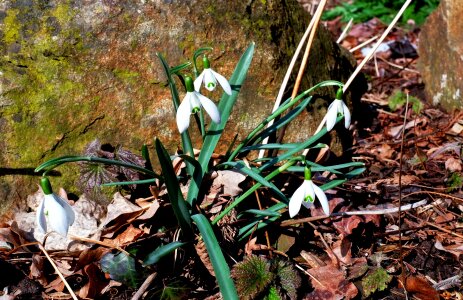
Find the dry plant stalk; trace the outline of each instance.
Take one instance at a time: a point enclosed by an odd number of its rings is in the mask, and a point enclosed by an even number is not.
[[[76,295],[69,284],[52,259],[41,243],[37,243],[37,244],[40,249],[44,254],[64,284],[69,292],[71,296],[74,300],[78,300],[77,296]]]
[[[280,105],[284,92],[286,88],[293,69],[295,65],[300,52],[307,38],[311,32],[314,26],[315,22],[315,17],[313,17],[308,26],[296,49],[281,85],[276,99],[272,111],[272,113],[276,111]],[[260,150],[258,157],[261,158],[264,156],[265,150]],[[272,120],[267,124],[267,128],[273,125],[274,121]],[[268,143],[268,136],[262,142],[264,145]],[[316,14],[320,11],[320,15],[322,9],[320,5],[317,9]]]

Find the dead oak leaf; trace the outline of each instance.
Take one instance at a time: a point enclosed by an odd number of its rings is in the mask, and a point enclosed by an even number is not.
[[[358,294],[358,290],[353,283],[348,281],[344,276],[343,272],[338,269],[334,265],[330,264],[330,265],[314,268],[307,271],[311,274],[311,282],[314,290],[303,299],[316,300],[321,299],[326,300],[330,300],[353,299]]]

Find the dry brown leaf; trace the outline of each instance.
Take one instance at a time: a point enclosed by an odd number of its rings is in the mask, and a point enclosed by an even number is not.
[[[107,280],[103,280],[104,275],[98,266],[94,264],[90,264],[85,266],[83,273],[88,277],[88,282],[79,290],[78,294],[80,298],[87,299],[96,299],[96,298],[106,286],[108,282]]]
[[[358,291],[354,284],[345,279],[343,272],[336,268],[334,265],[330,264],[330,265],[325,266],[308,270],[308,271],[315,279],[311,278],[311,282],[314,289],[310,294],[305,297],[305,299],[312,300],[316,300],[320,299],[327,300],[332,300],[351,299],[355,297],[358,293]]]
[[[458,172],[462,171],[462,164],[461,159],[456,159],[453,157],[451,157],[447,159],[445,163],[445,169],[451,172]]]
[[[458,261],[460,256],[461,255],[463,254],[463,244],[459,244],[449,245],[444,246],[439,238],[440,237],[436,237],[436,241],[434,245],[436,249],[450,253],[454,255]]]
[[[34,280],[38,281],[41,285],[46,285],[48,281],[47,282],[46,275],[47,275],[44,271],[44,263],[46,259],[44,256],[35,254],[32,257],[32,262],[30,268],[30,273],[29,277]]]
[[[251,256],[253,251],[264,250],[268,249],[269,248],[265,245],[259,244],[256,243],[257,239],[257,237],[256,237],[252,239],[245,245],[245,251],[246,255]]]
[[[135,228],[131,223],[123,232],[113,239],[106,239],[103,241],[114,246],[119,246],[119,247],[132,242],[134,241],[144,234],[144,231],[138,228]]]
[[[429,283],[425,278],[417,276],[411,276],[406,278],[405,285],[407,292],[412,293],[416,297],[421,300],[439,300],[440,298],[439,294]]]

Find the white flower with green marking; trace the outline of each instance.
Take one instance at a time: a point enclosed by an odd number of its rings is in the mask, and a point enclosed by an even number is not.
[[[73,209],[67,201],[52,192],[52,189],[48,178],[45,177],[41,179],[40,184],[45,195],[38,208],[36,215],[38,227],[42,232],[46,233],[48,232],[47,225],[47,218],[52,231],[56,232],[63,236],[67,236],[69,228],[74,222],[75,218],[75,214]]]
[[[302,205],[309,209],[312,205],[317,197],[326,216],[330,214],[329,205],[326,194],[321,190],[321,188],[314,184],[311,178],[311,173],[310,168],[305,167],[305,179],[301,186],[295,191],[290,200],[288,208],[289,214],[291,218],[298,214]]]
[[[343,115],[344,117],[344,124],[346,129],[348,129],[350,125],[351,121],[351,115],[349,110],[347,106],[343,101],[339,99],[335,99],[329,106],[327,112],[326,119],[326,123],[327,131],[328,131],[332,130],[336,123],[337,118],[339,114]]]
[[[220,123],[221,121],[220,113],[216,105],[208,98],[195,91],[193,87],[193,83],[191,77],[185,76],[185,83],[187,92],[182,102],[179,106],[177,110],[176,116],[176,120],[179,132],[182,133],[189,127],[190,121],[190,115],[199,111],[203,107],[209,115],[214,123]]]
[[[196,79],[194,82],[195,91],[199,92],[201,85],[203,82],[207,90],[212,91],[217,87],[217,83],[219,83],[225,92],[229,95],[233,94],[232,93],[231,87],[227,79],[223,76],[216,72],[210,68],[210,63],[206,56],[204,56],[203,61],[203,65],[204,69],[200,75]]]

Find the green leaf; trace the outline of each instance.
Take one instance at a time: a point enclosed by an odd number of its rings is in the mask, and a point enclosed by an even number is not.
[[[363,294],[364,298],[369,296],[377,291],[382,291],[386,289],[392,278],[381,266],[369,272],[362,280]]]
[[[186,202],[184,199],[174,170],[172,164],[170,157],[162,144],[159,139],[155,139],[155,146],[158,157],[163,173],[164,178],[168,193],[169,199],[171,203],[175,215],[184,233],[188,235],[192,233],[191,223],[189,210]]]
[[[231,113],[231,111],[238,97],[239,92],[244,82],[253,56],[255,43],[252,43],[242,56],[235,69],[229,81],[232,88],[232,95],[228,95],[224,92],[217,109],[221,112],[221,122],[218,124],[212,122],[206,135],[198,160],[201,166],[201,171],[194,180],[197,182],[201,182],[204,175],[208,169],[208,164],[213,153],[222,134]],[[199,186],[194,187],[192,186],[189,190],[187,200],[190,205],[193,205],[197,197],[199,190]]]
[[[169,244],[160,246],[157,248],[152,252],[148,254],[143,263],[146,265],[150,265],[155,264],[163,257],[180,247],[186,244],[186,243],[181,242],[178,241],[170,243]]]
[[[229,166],[231,166],[237,169],[243,173],[249,176],[261,184],[271,189],[275,194],[279,196],[279,198],[287,202],[288,200],[286,197],[274,184],[263,177],[256,171],[258,169],[249,169],[243,162],[239,161],[240,162],[225,162],[220,165]]]
[[[254,144],[258,143],[279,129],[287,124],[299,115],[307,106],[312,98],[312,96],[309,96],[299,103],[294,109],[289,112],[283,117],[261,132],[253,138],[249,143]]]
[[[143,184],[152,183],[156,182],[156,179],[145,179],[143,180],[130,181],[118,182],[113,182],[101,184],[100,186],[113,186],[126,185],[130,185]]]
[[[196,224],[200,232],[206,246],[207,251],[213,267],[216,277],[223,299],[227,300],[232,299],[239,299],[233,281],[231,277],[229,266],[226,262],[221,249],[211,226],[209,222],[205,216],[201,214],[196,214],[191,217]]]
[[[100,261],[101,268],[105,273],[109,273],[110,277],[114,280],[125,284],[131,287],[136,288],[142,279],[142,275],[140,271],[136,267],[136,263],[134,258],[125,254],[126,253],[119,252],[118,254],[108,253],[103,256]]]
[[[145,168],[138,165],[127,163],[120,160],[115,160],[103,158],[92,156],[62,156],[57,158],[47,161],[37,167],[34,171],[37,172],[43,171],[48,172],[60,165],[71,162],[78,162],[82,161],[85,162],[100,163],[108,165],[115,165],[136,170],[137,171],[146,174],[155,178],[161,178],[158,174],[151,170]]]
[[[244,211],[244,213],[248,213],[253,214],[260,216],[265,216],[278,217],[282,215],[280,213],[267,210],[251,209]]]

